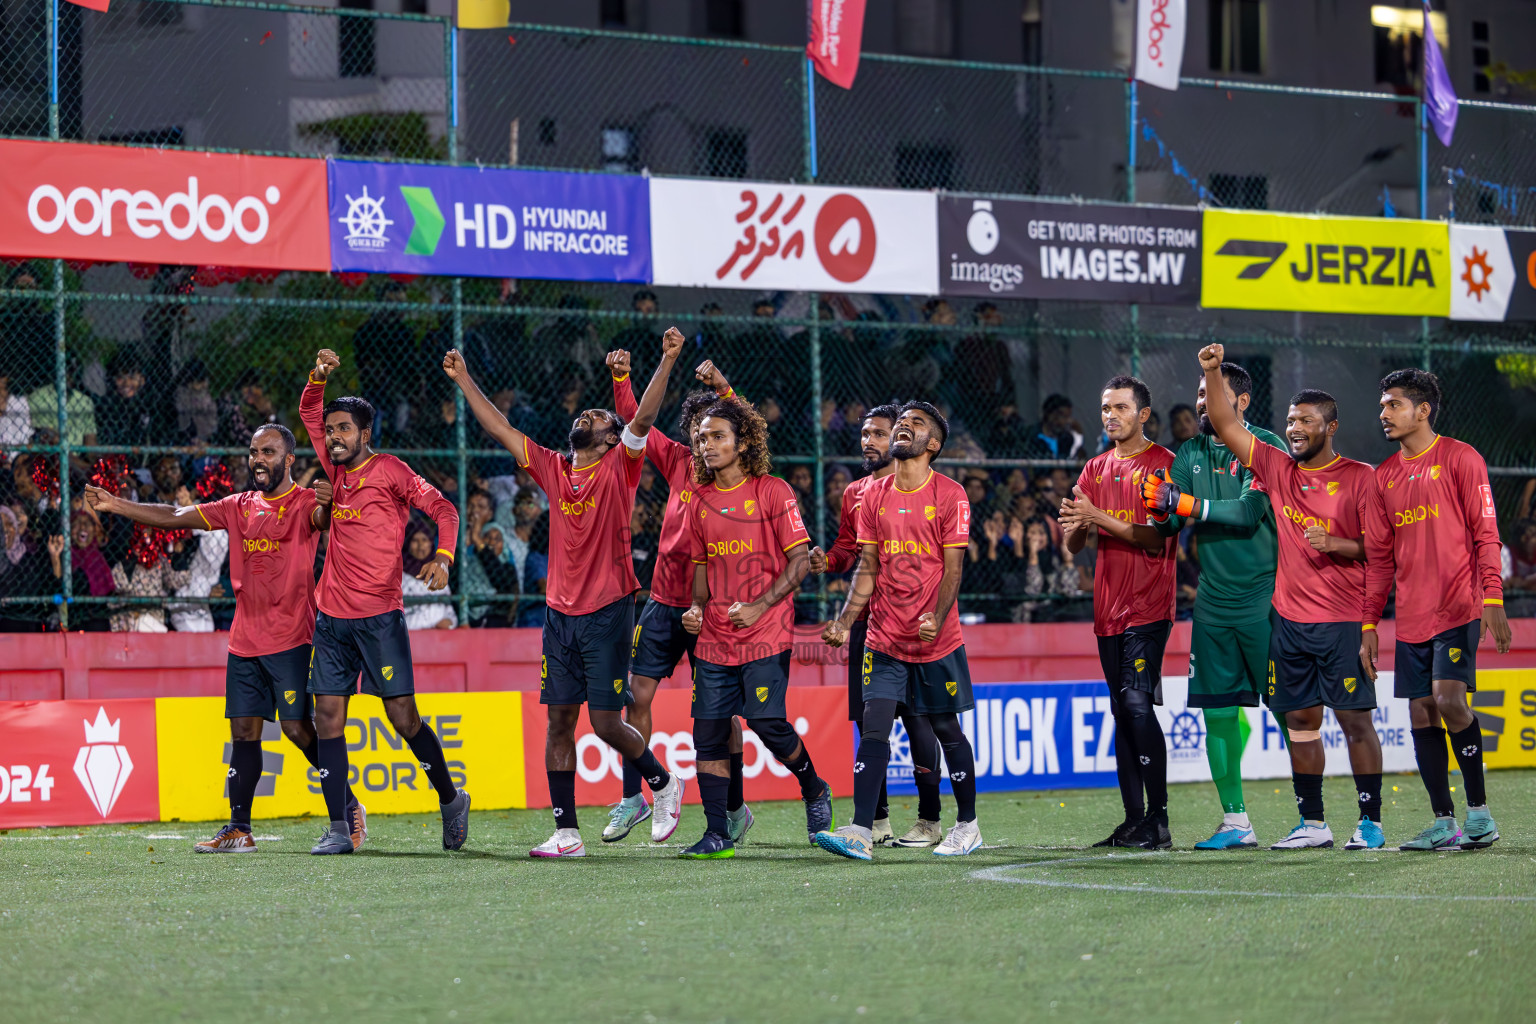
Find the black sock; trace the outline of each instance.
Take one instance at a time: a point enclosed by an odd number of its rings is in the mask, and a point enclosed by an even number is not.
[[[744,803],[744,783],[743,774],[744,752],[730,753],[730,770],[729,787],[726,806],[729,811],[734,813],[740,809]]]
[[[319,768],[318,751],[318,740],[311,740],[307,746],[298,748],[312,767]],[[357,804],[358,802],[349,784],[346,793],[346,804],[348,808]]]
[[[853,824],[867,829],[872,827],[880,790],[890,758],[889,736],[866,733],[861,736],[854,766],[854,805]]]
[[[875,820],[885,820],[889,818],[889,809],[888,802],[887,783],[884,774],[882,774],[879,795],[877,799],[874,815]]]
[[[968,740],[962,735],[960,740],[942,743],[951,784],[957,803],[957,823],[975,820],[976,783],[973,751]]]
[[[423,721],[415,735],[406,740],[413,754],[417,758],[436,792],[440,803],[448,803],[457,798],[457,790],[446,765],[442,747],[433,729]]]
[[[578,827],[575,805],[575,771],[549,771],[547,773],[550,796],[557,829],[574,829]]]
[[[640,756],[629,762],[626,758],[626,763],[632,763],[636,771],[654,793],[666,787],[671,782],[671,775],[660,763],[651,750],[647,747]]]
[[[330,821],[346,821],[346,798],[349,768],[345,737],[330,738],[320,738],[317,742],[318,773],[321,777],[322,792]]]
[[[1430,800],[1432,812],[1436,817],[1454,817],[1454,802],[1450,792],[1448,776],[1449,763],[1445,730],[1437,726],[1411,730],[1416,758],[1422,781]]]
[[[695,776],[699,788],[708,830],[722,837],[730,837],[727,814],[728,795],[731,783],[728,778],[701,771]]]
[[[640,772],[626,759],[622,764],[622,794],[625,799],[629,800],[641,794],[642,782]]]
[[[790,770],[799,783],[803,799],[815,798],[820,796],[825,785],[816,772],[807,748],[801,743],[799,756],[782,762],[786,768]]]
[[[1120,708],[1114,715],[1116,733],[1114,738],[1117,779],[1120,790],[1126,821],[1138,822],[1145,817],[1146,809],[1144,803],[1142,773],[1136,750],[1136,742],[1129,714]],[[1117,701],[1114,707],[1119,708]]]
[[[1359,799],[1362,816],[1380,824],[1382,806],[1381,797],[1382,775],[1378,773],[1370,774],[1355,773],[1354,779]]]
[[[1146,792],[1147,809],[1150,814],[1165,816],[1167,811],[1167,754],[1164,736],[1161,726],[1155,714],[1131,715],[1132,727],[1135,731],[1135,747],[1142,783]]]
[[[230,765],[227,781],[227,789],[231,810],[231,823],[249,828],[251,819],[251,807],[262,770],[262,753],[260,740],[250,741],[233,740],[231,746]]]
[[[1453,750],[1462,773],[1466,804],[1470,807],[1482,807],[1486,802],[1485,781],[1482,754],[1482,738],[1480,723],[1474,718],[1473,723],[1464,730],[1449,734]]]
[[[1293,787],[1297,800],[1300,815],[1303,819],[1320,821],[1324,820],[1324,809],[1322,793],[1323,776],[1319,774],[1303,774],[1293,772]]]
[[[924,717],[908,714],[902,719],[908,735],[909,748],[914,768],[913,780],[918,792],[918,819],[935,822],[939,821],[941,813],[939,764],[940,760],[940,745],[929,721]]]

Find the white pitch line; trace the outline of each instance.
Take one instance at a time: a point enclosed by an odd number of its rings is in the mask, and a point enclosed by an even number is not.
[[[1101,862],[1112,858],[1135,859],[1166,856],[1159,853],[1128,857],[1124,855],[1109,854],[1101,856],[1074,858],[992,867],[971,872],[969,877],[981,881],[1002,882],[1043,887],[1142,894],[1294,899],[1303,898],[1424,901],[1509,902],[1536,903],[1536,896],[1503,896],[1406,894],[1286,892],[1202,889],[1179,889],[1170,887],[1073,882],[1021,877],[1005,873],[1087,862]]]

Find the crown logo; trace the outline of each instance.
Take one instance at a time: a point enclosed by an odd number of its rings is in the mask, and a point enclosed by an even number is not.
[[[82,720],[85,728],[85,740],[86,744],[111,743],[115,744],[119,742],[121,719],[109,722],[106,715],[104,707],[99,707],[95,722]]]

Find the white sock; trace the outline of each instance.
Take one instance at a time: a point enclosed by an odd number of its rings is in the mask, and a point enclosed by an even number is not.
[[[1240,812],[1238,813],[1225,813],[1223,816],[1223,824],[1236,826],[1246,829],[1251,829],[1250,821],[1246,812]]]

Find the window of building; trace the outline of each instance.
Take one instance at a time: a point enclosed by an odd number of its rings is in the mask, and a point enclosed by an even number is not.
[[[627,126],[611,126],[602,129],[601,142],[605,170],[614,173],[626,173],[638,170],[637,152],[634,130]]]
[[[1024,63],[1034,65],[1042,64],[1043,52],[1043,0],[1022,0],[1022,59]]]
[[[1217,173],[1211,176],[1209,187],[1214,204],[1225,208],[1246,209],[1268,209],[1268,186],[1267,175],[1238,175]]]
[[[1473,92],[1484,93],[1491,92],[1491,80],[1487,70],[1491,62],[1490,39],[1488,21],[1473,21],[1472,25],[1474,74],[1473,79]]]
[[[401,7],[402,13],[425,15],[429,13],[428,6],[428,0],[402,0]]]
[[[705,176],[721,178],[745,178],[748,173],[748,136],[746,131],[738,129],[719,128],[707,131],[704,136],[699,161],[699,173]]]
[[[1375,75],[1377,84],[1391,85],[1396,92],[1405,95],[1418,93],[1421,82],[1424,13],[1421,6],[1403,7],[1377,4],[1371,8],[1374,39]],[[1432,10],[1429,17],[1437,42],[1444,53],[1449,44],[1447,19],[1443,11]],[[1435,5],[1443,8],[1443,2]]]
[[[948,146],[926,144],[898,145],[896,152],[896,179],[898,187],[905,189],[950,189],[956,187],[956,155],[954,149]]]
[[[896,0],[896,44],[899,52],[916,56],[947,57],[954,56],[957,0]]]
[[[1209,0],[1209,64],[1213,71],[1229,73],[1260,74],[1265,73],[1265,29],[1266,13],[1264,0]]]
[[[340,78],[362,78],[373,77],[376,72],[376,50],[375,46],[376,24],[374,19],[362,17],[340,16],[338,27],[338,65]],[[372,0],[341,0],[340,6],[345,9],[372,10]]]
[[[601,0],[600,7],[600,27],[607,29],[628,29],[627,4],[626,0]]]
[[[741,38],[744,34],[744,23],[742,0],[705,0],[705,29],[708,34],[733,38]]]

